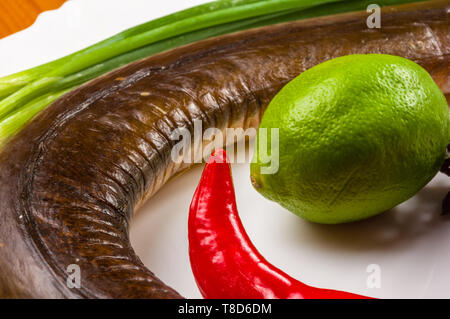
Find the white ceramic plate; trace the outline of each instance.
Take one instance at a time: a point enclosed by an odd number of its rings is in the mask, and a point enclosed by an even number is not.
[[[284,209],[260,196],[252,187],[249,180],[249,164],[233,165],[238,205],[245,227],[256,246],[267,259],[294,277],[312,285],[348,291],[380,298],[450,298],[450,284],[450,218],[440,216],[441,200],[450,188],[450,178],[440,174],[426,187],[414,197],[391,211],[365,221],[344,225],[332,226],[316,225],[300,219]],[[43,13],[32,27],[0,41],[0,76],[22,70],[60,57],[110,36],[124,29],[160,16],[207,1],[201,0],[171,0],[162,2],[142,0],[71,0],[58,10]],[[201,173],[200,167],[190,171],[166,185],[157,195],[141,208],[131,226],[131,237],[133,245],[143,262],[164,281],[189,298],[201,297],[191,273],[188,256],[187,229],[188,206]],[[371,287],[367,283],[373,270],[380,271],[380,287]]]

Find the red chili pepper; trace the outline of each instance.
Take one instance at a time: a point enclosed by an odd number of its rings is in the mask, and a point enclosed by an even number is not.
[[[261,299],[290,298],[313,299],[364,299],[368,297],[340,291],[312,287],[296,280],[269,263],[264,258],[256,249],[250,240],[242,224],[237,211],[234,189],[231,174],[231,168],[225,151],[219,149],[211,156],[206,165],[199,185],[195,193],[190,207],[189,224],[189,250],[191,265],[198,286],[204,298],[218,298]]]

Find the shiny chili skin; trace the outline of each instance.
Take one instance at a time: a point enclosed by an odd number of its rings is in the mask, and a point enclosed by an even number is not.
[[[305,284],[291,277],[268,262],[257,250],[250,240],[239,217],[237,209],[230,165],[225,150],[216,150],[210,158],[204,169],[199,186],[196,190],[191,204],[188,224],[189,230],[189,252],[192,270],[203,297],[215,299],[224,298],[251,299],[367,299],[368,297],[341,291],[313,287]]]
[[[140,261],[129,241],[129,224],[137,207],[154,194],[171,178],[188,168],[191,164],[173,162],[171,154],[176,142],[169,137],[181,127],[193,132],[195,121],[201,121],[203,130],[257,127],[264,111],[270,101],[287,82],[313,66],[335,57],[350,54],[380,53],[397,55],[416,61],[431,74],[444,93],[450,93],[450,26],[448,22],[450,13],[448,0],[440,0],[395,7],[382,8],[382,29],[367,29],[365,11],[269,26],[201,41],[141,60],[102,76],[61,97],[40,114],[4,146],[0,154],[0,183],[8,186],[0,188],[0,298],[182,298],[180,294],[160,280]],[[67,267],[73,264],[81,266],[81,289],[70,289],[67,285]],[[199,153],[192,142],[193,155]]]

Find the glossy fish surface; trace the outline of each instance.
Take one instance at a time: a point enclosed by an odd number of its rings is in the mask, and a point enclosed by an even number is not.
[[[387,7],[382,10],[382,25],[380,29],[369,29],[366,24],[367,12],[361,12],[287,23],[245,31],[202,41],[138,61],[96,79],[61,97],[6,144],[0,156],[0,297],[19,298],[182,298],[175,290],[167,286],[142,264],[130,245],[128,233],[129,222],[137,205],[160,189],[167,180],[190,165],[175,163],[171,157],[171,150],[176,142],[169,137],[178,128],[183,127],[193,131],[194,120],[202,120],[203,128],[256,127],[268,103],[285,84],[304,71],[324,61],[347,54],[382,53],[403,56],[418,63],[428,70],[445,94],[450,93],[450,3],[446,1],[431,1],[396,7]],[[67,284],[67,267],[73,264],[79,265],[81,272],[81,288],[72,290]]]

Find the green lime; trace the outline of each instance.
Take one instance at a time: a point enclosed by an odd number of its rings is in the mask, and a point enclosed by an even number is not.
[[[297,215],[310,221],[329,224],[348,222],[363,219],[385,211],[408,199],[429,182],[438,171],[445,158],[446,148],[449,141],[449,112],[445,97],[428,73],[416,63],[401,57],[377,54],[351,55],[334,59],[316,66],[303,73],[285,86],[271,102],[263,117],[258,134],[258,141],[267,139],[268,144],[263,152],[258,142],[251,168],[251,176],[254,187],[264,196],[278,203]],[[278,155],[279,171],[267,174],[261,173],[269,160],[275,161]],[[271,145],[272,136],[264,137],[260,134],[279,128],[278,145]]]

